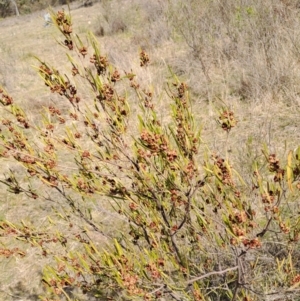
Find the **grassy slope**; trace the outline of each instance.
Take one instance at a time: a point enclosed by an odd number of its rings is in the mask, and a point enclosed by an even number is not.
[[[174,29],[168,27],[163,19],[147,19],[147,26],[141,27],[141,20],[152,14],[153,7],[148,7],[132,16],[130,10],[137,5],[143,6],[143,0],[134,1],[124,1],[120,11],[110,10],[115,16],[110,15],[107,24],[101,16],[102,6],[98,4],[88,8],[76,8],[80,5],[74,2],[71,6],[76,31],[83,35],[87,30],[100,31],[100,24],[108,34],[99,38],[102,47],[109,55],[111,60],[122,70],[137,69],[139,64],[137,54],[140,46],[145,47],[153,60],[148,73],[138,72],[141,81],[159,85],[156,92],[161,94],[163,78],[167,74],[166,65],[171,65],[193,89],[193,107],[197,120],[203,124],[204,132],[204,141],[216,152],[226,143],[237,169],[244,173],[250,169],[249,162],[244,155],[249,137],[253,137],[251,156],[261,155],[260,149],[262,144],[266,142],[272,152],[279,152],[282,156],[290,149],[295,147],[300,140],[299,98],[297,93],[300,83],[293,83],[294,94],[290,89],[289,99],[284,99],[284,94],[279,91],[276,95],[266,89],[265,93],[260,92],[259,97],[241,102],[241,95],[231,92],[234,75],[249,71],[250,66],[247,60],[243,62],[242,57],[210,64],[209,49],[206,49],[206,62],[209,67],[210,82],[208,83],[198,63],[194,62],[189,49],[180,35],[174,35]],[[4,86],[18,103],[22,105],[34,117],[42,113],[42,107],[58,100],[48,93],[31,66],[35,61],[31,56],[35,55],[62,69],[64,65],[64,58],[60,52],[60,48],[53,40],[59,36],[52,26],[44,27],[43,12],[38,12],[31,15],[12,17],[0,21],[0,84]],[[13,259],[9,262],[0,261],[0,300],[22,300],[16,297],[19,280],[26,289],[20,288],[23,300],[35,300],[35,288],[38,292],[38,281],[41,264],[32,253],[28,260]],[[0,218],[7,218],[11,220],[36,216],[40,204],[27,204],[24,199],[13,199],[1,188]],[[216,130],[216,108],[224,103],[233,108],[239,121],[238,128],[233,130],[231,137],[227,140],[226,134]],[[2,162],[0,170],[7,171],[10,166],[9,162]],[[258,52],[255,60],[264,62],[263,52]],[[162,98],[157,105],[161,107],[161,113],[166,107]],[[1,294],[1,290],[9,291],[9,287],[12,287],[11,295]],[[295,59],[291,69],[295,70],[298,63]],[[300,28],[294,35],[300,34]],[[282,68],[278,61],[278,69]],[[123,17],[120,22],[120,13]],[[282,51],[282,56],[287,55]]]

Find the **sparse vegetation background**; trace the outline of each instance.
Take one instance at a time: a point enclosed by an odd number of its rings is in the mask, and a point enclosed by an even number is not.
[[[45,27],[41,13],[3,19],[0,23],[1,168],[0,239],[0,295],[3,300],[180,300],[298,300],[300,295],[299,230],[300,150],[299,141],[299,50],[300,42],[299,1],[203,1],[146,1],[136,0],[128,1],[104,0],[90,7],[80,8],[81,3],[72,2],[70,15],[67,7],[51,10],[53,25]]]
[[[72,1],[58,0],[15,0],[1,0],[0,3],[0,18],[4,18],[10,16],[15,15],[19,16],[28,14],[45,9],[50,5],[54,6],[57,5],[62,5],[73,2]],[[92,4],[92,2],[87,1],[83,1],[78,3],[76,3],[82,6],[90,4]]]

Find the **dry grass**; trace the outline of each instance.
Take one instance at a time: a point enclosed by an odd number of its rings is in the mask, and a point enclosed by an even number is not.
[[[111,62],[123,71],[137,70],[137,78],[141,84],[155,87],[157,102],[162,119],[168,106],[163,93],[169,66],[187,82],[191,89],[194,113],[198,122],[203,125],[203,139],[209,148],[217,152],[226,145],[229,157],[244,176],[249,172],[252,158],[261,156],[261,146],[265,143],[271,151],[284,156],[288,150],[295,148],[300,140],[299,122],[300,86],[299,66],[300,42],[300,12],[296,1],[246,1],[247,5],[240,7],[232,0],[222,4],[218,1],[212,1],[210,6],[204,0],[201,5],[196,1],[174,1],[172,7],[167,10],[167,5],[159,1],[132,0],[128,1],[103,1],[91,7],[77,9],[80,3],[72,3],[71,10],[75,25],[75,29],[82,37],[87,30],[95,31],[99,36],[99,41],[104,53],[108,53]],[[60,46],[52,42],[60,36],[52,26],[44,27],[43,12],[38,12],[25,16],[8,18],[0,21],[0,85],[4,86],[18,103],[37,120],[44,107],[53,102],[58,103],[59,99],[49,94],[31,65],[36,63],[32,55],[37,56],[62,70],[66,67]],[[11,259],[7,264],[5,260],[0,264],[0,300],[38,300],[40,268],[46,260],[38,261],[35,252],[27,250],[30,255],[27,260]],[[40,216],[40,204],[27,202],[26,197],[12,198],[2,189],[1,194],[0,215],[1,219],[17,220],[21,218],[29,221],[32,217],[41,224],[46,216]],[[233,109],[239,121],[237,128],[233,130],[228,141],[226,133],[218,131],[215,119],[217,115],[217,108],[224,105]],[[138,52],[140,48],[146,49],[152,60],[150,67],[145,71],[139,69]],[[10,163],[1,161],[1,169],[6,172],[10,167]],[[23,294],[17,295],[18,285]],[[250,149],[251,153],[248,158],[244,156]],[[82,91],[89,98],[89,91]],[[132,113],[138,112],[133,105]]]

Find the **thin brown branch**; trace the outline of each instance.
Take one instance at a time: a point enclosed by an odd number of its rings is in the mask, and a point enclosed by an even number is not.
[[[202,275],[198,277],[196,277],[186,282],[187,285],[191,284],[202,279],[207,278],[214,275],[222,275],[228,272],[233,271],[238,269],[238,266],[236,266],[234,267],[219,271],[215,271]]]

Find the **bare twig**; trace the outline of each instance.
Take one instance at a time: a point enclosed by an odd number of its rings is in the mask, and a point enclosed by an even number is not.
[[[236,267],[232,267],[224,270],[218,271],[214,271],[200,276],[192,279],[186,282],[187,285],[191,284],[202,279],[207,278],[214,275],[221,275],[231,271],[237,270],[238,268],[238,266],[234,266]]]

